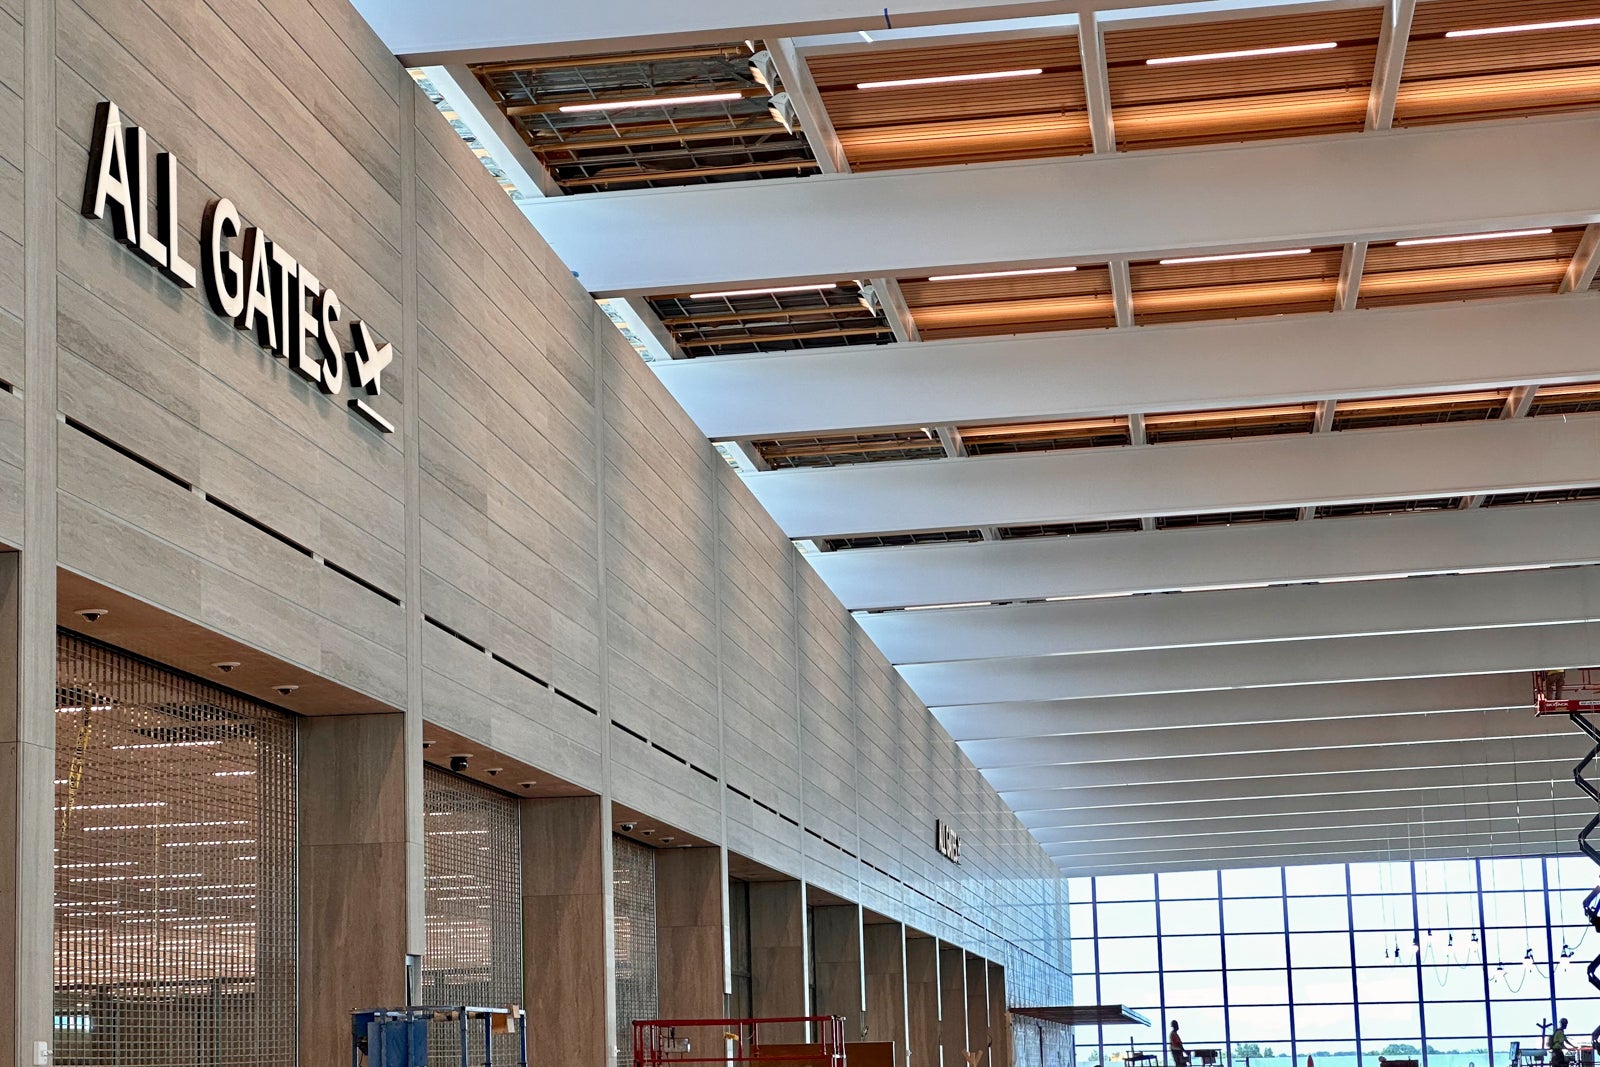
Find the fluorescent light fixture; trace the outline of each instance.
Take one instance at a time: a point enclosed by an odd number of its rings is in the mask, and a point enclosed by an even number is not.
[[[867,43],[875,43],[874,40],[868,32],[864,30],[858,31],[859,36]]]
[[[993,601],[983,601],[981,602],[967,602],[909,606],[905,607],[903,611],[919,611],[986,606],[992,606]]]
[[[1448,38],[1466,38],[1515,33],[1574,28],[1600,25],[1600,17],[1583,18],[1470,29],[1447,31],[1444,36]]]
[[[1552,228],[1537,228],[1533,229],[1491,232],[1485,233],[1399,240],[1395,242],[1396,247],[1403,247],[1524,237],[1549,235],[1554,232]]]
[[[1244,58],[1293,54],[1333,50],[1338,47],[1337,42],[1321,42],[1309,44],[1267,47],[1146,59],[1146,65],[1159,66]]]
[[[862,90],[956,83],[1008,79],[1041,75],[1044,68],[1028,68],[1012,70],[953,75],[935,76],[863,82],[857,84],[856,89]]]
[[[745,296],[833,290],[837,288],[837,283],[821,283],[789,286],[697,293],[689,293],[689,299],[697,300]]]
[[[1308,248],[1295,249],[1185,257],[1163,259],[1158,262],[1163,266],[1287,257],[1311,254],[1312,249]]]
[[[1078,268],[1074,266],[1039,268],[931,276],[927,281],[938,282],[1052,274],[1075,272]]]
[[[681,96],[615,100],[563,105],[558,108],[560,113],[582,113],[626,109],[665,107],[733,101],[743,99],[743,94],[739,92],[716,93]]]

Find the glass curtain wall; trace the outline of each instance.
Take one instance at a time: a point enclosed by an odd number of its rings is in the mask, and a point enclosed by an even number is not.
[[[1189,1049],[1218,1049],[1221,1063],[1261,1067],[1376,1067],[1380,1058],[1420,1060],[1424,1067],[1503,1067],[1511,1062],[1514,1044],[1539,1049],[1549,1021],[1567,1016],[1572,1040],[1583,1043],[1600,1024],[1600,995],[1586,982],[1585,967],[1600,951],[1600,937],[1584,919],[1580,901],[1598,880],[1595,865],[1581,857],[1344,864],[1084,878],[1070,880],[1075,1002],[1127,1005],[1149,1017],[1152,1027],[1079,1028],[1078,1064],[1110,1064],[1132,1051],[1152,1052],[1165,1064],[1165,1032],[1175,1018]]]

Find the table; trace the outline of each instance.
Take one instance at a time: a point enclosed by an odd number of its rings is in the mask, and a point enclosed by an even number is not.
[[[1189,1050],[1192,1061],[1207,1067],[1215,1067],[1220,1057],[1220,1050],[1211,1048],[1196,1048]]]
[[[1124,1054],[1122,1062],[1129,1067],[1145,1064],[1154,1065],[1158,1058],[1154,1053],[1142,1052],[1130,1052]]]

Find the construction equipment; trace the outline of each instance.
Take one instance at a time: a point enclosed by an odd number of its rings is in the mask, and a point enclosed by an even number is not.
[[[1573,781],[1580,790],[1600,806],[1600,789],[1588,777],[1589,768],[1600,755],[1600,726],[1588,717],[1600,710],[1600,669],[1585,668],[1570,670],[1549,670],[1534,673],[1536,715],[1565,714],[1589,737],[1593,745],[1587,755],[1573,767]],[[1600,867],[1600,849],[1589,839],[1600,825],[1600,811],[1596,812],[1578,834],[1577,844],[1583,853]],[[1584,899],[1583,910],[1591,925],[1600,931],[1600,880]],[[1587,976],[1591,986],[1600,991],[1600,954],[1587,967]],[[1600,1046],[1600,1027],[1593,1034],[1593,1042]]]
[[[522,1023],[524,1012],[517,1006],[498,1008],[466,1006],[440,1007],[415,1006],[395,1009],[374,1009],[352,1012],[352,1050],[351,1067],[362,1067],[363,1056],[367,1067],[429,1067],[429,1029],[436,1025],[455,1027],[459,1036],[459,1060],[456,1067],[494,1067],[493,1050],[495,1036],[517,1034],[520,1054],[516,1067],[528,1067],[528,1048],[526,1027]]]
[[[675,1064],[787,1063],[792,1067],[844,1067],[846,1060],[843,1016],[810,1016],[806,1017],[767,1018],[660,1020],[637,1020],[633,1022],[633,1067],[657,1067]],[[814,1043],[799,1045],[762,1040],[762,1027],[786,1026],[792,1034],[794,1026],[808,1024],[816,1035]]]

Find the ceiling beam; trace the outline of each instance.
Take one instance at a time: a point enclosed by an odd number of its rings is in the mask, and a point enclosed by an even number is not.
[[[1294,403],[1331,397],[1354,399],[1488,388],[1510,382],[1538,385],[1590,381],[1598,376],[1590,345],[1600,331],[1600,293],[1563,299],[1536,298],[1376,310],[1348,315],[1300,315],[1206,323],[839,348],[656,364],[655,372],[710,439],[841,432],[879,427],[1030,421]]]
[[[766,42],[778,73],[781,89],[789,94],[802,131],[823,173],[840,173],[850,171],[843,148],[806,62],[792,39],[786,37]]]
[[[1433,677],[1594,666],[1600,655],[1600,622],[1496,630],[1459,631],[1043,657],[1032,657],[902,665],[897,669],[927,706],[1190,692],[1333,682]]]
[[[1095,14],[1086,13],[1080,16],[1078,24],[1078,40],[1093,149],[1096,154],[1115,153],[1116,145],[1103,31]]]
[[[1368,109],[1366,125],[1368,130],[1387,130],[1392,128],[1398,91],[1401,80],[1417,0],[1386,0]]]
[[[1296,776],[1240,779],[1236,777],[1198,778],[1181,781],[1103,782],[1076,782],[1065,776],[1054,785],[1028,790],[1009,790],[1004,796],[1025,826],[1048,825],[1063,812],[1093,812],[1107,807],[1136,811],[1149,804],[1192,805],[1223,801],[1262,805],[1288,800],[1310,804],[1344,804],[1353,793],[1414,800],[1421,790],[1464,791],[1464,795],[1499,787],[1548,793],[1553,782],[1557,790],[1571,787],[1571,770],[1575,757],[1569,740],[1536,754],[1520,745],[1514,755],[1507,746],[1458,744],[1456,764],[1363,769],[1325,767]]]
[[[597,294],[887,275],[903,277],[1037,261],[1086,262],[1311,245],[1500,229],[1577,225],[1600,221],[1600,201],[1591,178],[1600,166],[1600,117],[1586,116],[1424,127],[1380,132],[1085,157],[643,190],[616,197],[566,197],[525,205],[539,232]],[[746,251],[753,234],[783,233],[756,257]]]
[[[461,64],[424,66],[425,74],[521,194],[528,198],[559,197],[565,192],[470,69]]]
[[[972,526],[1101,521],[1152,515],[1179,515],[1452,496],[1476,492],[1547,491],[1600,484],[1600,413],[1565,417],[1441,425],[1317,435],[1301,435],[969,458],[960,462],[882,463],[759,473],[745,482],[788,537],[805,538]]]
[[[1141,732],[1149,730],[1183,731],[1208,727],[1298,721],[1343,721],[1375,716],[1426,715],[1444,712],[1517,709],[1531,711],[1532,687],[1530,678],[1513,674],[1292,686],[1210,692],[945,706],[934,710],[939,721],[957,742],[1089,733]]]
[[[849,610],[1042,598],[1104,596],[1280,582],[1308,582],[1600,562],[1600,503],[1585,503],[1358,517],[1260,525],[1017,540],[987,545],[955,544],[847,551],[809,558],[816,572]]]
[[[857,614],[858,624],[892,663],[899,664],[1038,655],[1063,655],[1424,632],[1535,626],[1557,623],[1600,621],[1600,566],[1521,572],[1501,572],[1361,582],[1308,585],[929,610]]]
[[[694,4],[641,4],[620,0],[590,0],[581,4],[529,6],[519,0],[483,0],[470,4],[442,5],[430,0],[358,0],[356,6],[388,48],[413,66],[425,62],[489,62],[578,55],[587,52],[617,52],[722,41],[881,30],[889,19],[896,28],[1057,15],[1066,13],[1151,7],[1151,0],[903,0],[894,6],[892,17],[877,8],[843,5],[830,0],[702,0]]]
[[[1561,293],[1585,292],[1589,290],[1600,268],[1600,224],[1591,224],[1585,230],[1560,288]]]
[[[1207,850],[1194,854],[1153,851],[1149,849],[1109,856],[1057,857],[1062,873],[1070,877],[1150,872],[1205,871],[1227,868],[1376,861],[1489,858],[1571,854],[1572,838],[1564,832],[1552,835],[1547,830],[1516,837],[1479,836],[1457,839],[1408,842],[1324,843],[1291,847],[1276,845]]]

